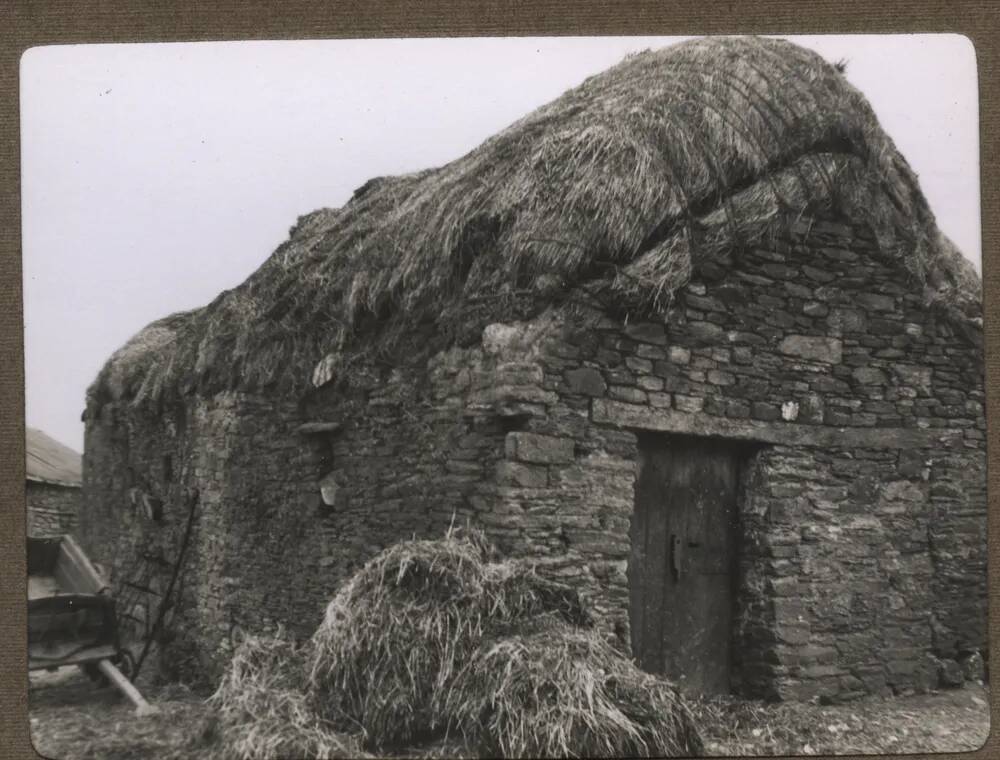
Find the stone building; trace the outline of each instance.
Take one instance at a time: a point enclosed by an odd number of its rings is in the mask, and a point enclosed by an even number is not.
[[[436,170],[367,182],[344,207],[303,216],[282,246],[245,282],[205,307],[152,323],[111,358],[88,393],[83,540],[91,555],[113,567],[116,585],[142,572],[156,604],[174,567],[180,568],[168,639],[176,661],[217,670],[234,632],[281,624],[306,637],[338,584],[380,550],[403,538],[439,536],[455,523],[480,525],[504,553],[527,558],[581,590],[602,629],[644,666],[704,692],[734,691],[770,697],[844,699],[960,681],[966,659],[987,648],[984,372],[978,276],[940,231],[910,169],[841,69],[783,40],[706,39],[634,56],[519,121],[466,156]]]
[[[82,500],[81,458],[78,453],[39,430],[26,428],[26,476],[27,534],[33,537],[52,537],[70,533],[75,529]]]

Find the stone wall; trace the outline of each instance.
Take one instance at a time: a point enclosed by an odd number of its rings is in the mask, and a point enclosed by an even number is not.
[[[154,578],[139,605],[155,606],[179,554],[193,492],[198,503],[167,642],[205,673],[217,674],[236,630],[257,630],[280,622],[302,637],[312,632],[338,583],[381,549],[403,538],[440,536],[451,524],[476,523],[508,554],[530,557],[577,587],[594,609],[599,627],[625,650],[629,647],[628,566],[639,431],[707,435],[753,442],[755,449],[744,474],[738,605],[734,645],[738,687],[747,693],[784,698],[849,698],[861,694],[926,688],[961,672],[959,661],[986,646],[985,427],[982,351],[923,305],[917,288],[908,288],[898,270],[875,262],[871,238],[840,223],[802,221],[790,226],[786,237],[744,252],[737,260],[702,264],[697,277],[655,321],[635,322],[581,296],[571,309],[554,308],[528,323],[490,325],[479,345],[445,351],[424,366],[359,369],[348,393],[331,384],[300,400],[279,400],[228,393],[159,416],[113,403],[89,420],[84,474],[87,491],[86,548],[113,565],[121,590],[146,567]]]
[[[77,525],[78,514],[82,501],[81,487],[64,486],[29,480],[26,484],[27,518],[27,534],[32,537],[53,537],[72,533]]]
[[[182,570],[175,585],[176,609],[168,616],[164,643],[172,649],[166,664],[180,675],[200,672],[217,677],[238,631],[260,631],[280,623],[300,638],[312,634],[338,584],[380,550],[407,537],[440,537],[452,525],[475,521],[477,512],[491,503],[493,463],[503,455],[504,422],[492,414],[468,413],[464,401],[470,390],[477,351],[455,351],[439,356],[420,377],[397,374],[349,396],[318,394],[304,410],[294,403],[284,405],[245,394],[225,393],[159,417],[112,403],[88,421],[84,474],[88,505],[80,539],[93,558],[109,567],[114,589],[134,611],[135,637],[145,636],[180,558]],[[189,543],[182,558],[181,549],[193,493],[197,498]],[[163,510],[157,519],[151,518],[143,504],[151,501]],[[341,421],[335,425],[321,424],[329,416]]]
[[[876,263],[870,239],[844,225],[824,221],[793,226],[791,239],[746,252],[735,262],[705,268],[659,321],[622,325],[598,311],[580,316],[542,349],[543,388],[559,397],[527,430],[554,436],[546,451],[577,451],[573,460],[549,461],[508,445],[509,457],[532,470],[538,497],[515,493],[511,503],[560,503],[552,519],[566,537],[565,566],[590,569],[607,610],[621,610],[626,587],[624,568],[629,548],[625,530],[632,498],[634,442],[624,430],[652,430],[750,440],[767,444],[757,455],[745,505],[738,651],[745,690],[774,696],[846,698],[868,692],[924,688],[954,679],[958,661],[986,647],[986,521],[983,365],[981,350],[920,304],[920,294],[908,291],[897,271]],[[619,631],[628,621],[620,612],[613,623]],[[611,465],[615,476],[607,479],[598,468]],[[567,504],[587,505],[583,513]]]

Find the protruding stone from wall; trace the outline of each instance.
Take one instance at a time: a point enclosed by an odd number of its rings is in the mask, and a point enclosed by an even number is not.
[[[783,339],[777,349],[787,355],[799,357],[805,359],[832,364],[839,364],[842,359],[842,341],[836,338],[796,335],[792,335]]]
[[[506,454],[509,459],[530,463],[547,464],[563,464],[572,462],[574,458],[574,441],[570,438],[564,438],[525,432],[511,432],[506,437]]]

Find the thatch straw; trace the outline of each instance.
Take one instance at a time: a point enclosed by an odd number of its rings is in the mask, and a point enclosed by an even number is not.
[[[208,704],[215,712],[222,743],[221,750],[225,757],[237,760],[281,760],[285,758],[352,758],[368,757],[361,749],[356,735],[342,731],[316,714],[303,687],[305,679],[304,654],[279,633],[272,636],[250,636],[243,641],[235,652],[224,677]]]
[[[528,560],[508,560],[485,565],[483,571],[483,593],[480,605],[486,619],[495,630],[503,630],[504,626],[517,625],[523,621],[552,614],[570,624],[579,627],[590,627],[593,622],[589,613],[584,607],[577,592],[570,587],[539,574]]]
[[[529,566],[516,562],[488,563],[484,561],[491,551],[484,540],[452,533],[439,541],[419,540],[401,542],[372,559],[341,588],[327,608],[325,617],[312,639],[310,683],[320,710],[332,720],[344,716],[357,723],[365,733],[367,743],[374,747],[406,745],[448,729],[451,717],[441,709],[440,701],[456,673],[490,632],[501,630],[538,615],[553,613],[579,626],[590,623],[577,594],[567,587],[539,576]]]
[[[574,628],[559,620],[480,648],[455,681],[445,708],[457,717],[470,742],[496,757],[655,757],[696,756],[703,748],[693,718],[677,692],[668,683],[640,671],[593,631]]]
[[[97,381],[87,394],[100,393],[99,402],[133,398],[157,397],[164,391],[161,384],[167,375],[160,364],[163,353],[171,354],[175,345],[178,330],[188,323],[194,311],[179,312],[151,323],[134,336],[111,356]],[[155,365],[160,371],[152,371]]]
[[[831,210],[874,231],[881,256],[926,288],[928,304],[943,304],[955,319],[979,318],[979,280],[947,250],[913,172],[879,125],[869,104],[836,67],[813,53],[783,40],[741,37],[701,39],[630,57],[510,126],[469,154],[439,169],[369,182],[340,210],[321,210],[301,219],[289,238],[249,280],[183,320],[172,345],[114,359],[97,379],[90,398],[97,403],[116,370],[133,378],[127,385],[135,401],[157,398],[166,391],[208,393],[226,388],[305,388],[317,364],[326,357],[340,369],[418,329],[446,340],[471,323],[517,310],[536,312],[573,287],[596,282],[610,300],[636,297],[650,309],[668,300],[704,259],[751,243],[790,215]],[[122,371],[112,365],[123,362],[137,365]]]
[[[237,649],[220,686],[208,703],[214,708],[224,753],[240,760],[287,756],[330,757],[359,756],[361,750],[419,751],[430,744],[450,752],[473,747],[512,756],[672,756],[696,753],[701,748],[698,733],[680,697],[668,683],[643,673],[594,630],[577,594],[564,585],[540,575],[524,562],[494,561],[496,551],[480,532],[452,530],[440,541],[406,541],[386,550],[365,565],[337,592],[312,639],[299,648],[280,635],[247,638]]]
[[[480,619],[469,611],[474,610],[482,590],[482,563],[474,546],[466,542],[446,540],[442,542],[414,541],[401,543],[376,557],[344,585],[327,608],[325,618],[314,635],[309,681],[323,713],[329,717],[347,715],[363,728],[368,742],[378,746],[407,744],[441,728],[433,702],[479,635]]]

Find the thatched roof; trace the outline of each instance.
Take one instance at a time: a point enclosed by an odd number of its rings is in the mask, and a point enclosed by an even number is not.
[[[880,126],[868,102],[835,67],[812,52],[782,40],[740,37],[702,39],[632,56],[525,117],[460,159],[432,171],[369,181],[342,209],[317,211],[300,219],[289,238],[251,277],[204,308],[149,326],[111,360],[90,390],[92,402],[114,397],[154,399],[169,391],[210,393],[225,388],[305,388],[317,362],[330,355],[345,363],[379,336],[382,346],[416,328],[438,336],[467,321],[469,311],[495,308],[497,315],[526,294],[536,307],[583,286],[607,301],[654,307],[664,304],[702,262],[761,240],[792,214],[831,209],[871,228],[881,255],[925,288],[926,300],[964,319],[978,316],[979,282],[976,273],[939,231],[914,174]]]

